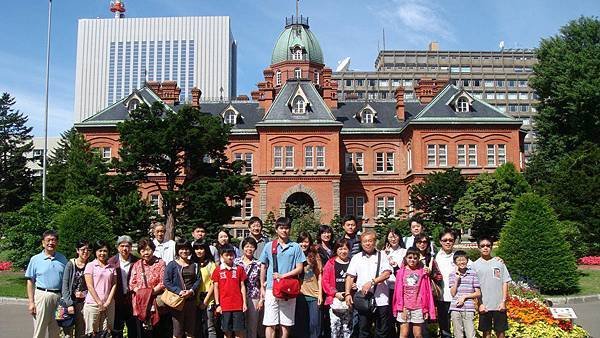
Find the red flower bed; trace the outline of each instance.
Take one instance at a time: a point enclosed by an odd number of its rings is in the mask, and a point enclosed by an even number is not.
[[[0,271],[6,271],[11,270],[12,266],[12,263],[10,262],[0,262]]]
[[[565,331],[570,331],[573,329],[573,325],[570,321],[562,320],[558,320],[552,317],[552,315],[548,307],[538,300],[521,298],[516,296],[510,296],[507,305],[507,314],[509,318],[517,322],[522,323],[527,325],[531,325],[537,322],[544,322],[551,325],[556,325]]]
[[[587,257],[583,257],[578,260],[578,264],[585,265],[600,265],[600,256],[585,256]]]

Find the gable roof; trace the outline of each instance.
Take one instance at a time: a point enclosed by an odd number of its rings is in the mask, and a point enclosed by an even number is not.
[[[462,93],[462,90],[453,85],[447,84],[442,90],[432,101],[421,110],[411,122],[415,124],[424,123],[484,123],[488,122],[508,124],[521,124],[522,122],[503,112],[484,101],[469,95],[473,100],[469,112],[457,112],[450,104],[454,98]]]
[[[332,112],[326,104],[314,85],[310,80],[302,79],[295,79],[293,80],[288,80],[278,94],[261,122],[257,123],[257,126],[270,126],[285,125],[294,126],[303,125],[307,126],[320,125],[342,125],[336,119]],[[292,110],[289,104],[298,92],[301,92],[308,101],[307,109],[305,114],[292,114]]]

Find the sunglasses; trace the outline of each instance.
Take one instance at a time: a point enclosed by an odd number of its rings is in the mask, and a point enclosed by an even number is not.
[[[450,238],[445,238],[441,239],[441,242],[449,242],[451,243],[455,241],[454,239]]]
[[[419,240],[421,241],[417,241],[417,243],[426,244],[430,242],[427,240]]]
[[[478,246],[481,248],[487,247],[490,248],[493,246],[490,244],[482,244]]]

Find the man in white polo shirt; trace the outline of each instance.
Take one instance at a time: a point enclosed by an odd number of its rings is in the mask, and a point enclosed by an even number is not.
[[[167,264],[175,259],[175,242],[172,240],[165,240],[166,229],[163,223],[158,222],[154,222],[153,227],[154,243],[156,248],[154,252],[154,256],[161,258]]]
[[[356,292],[362,292],[363,294],[372,293],[375,298],[376,308],[374,313],[369,314],[363,313],[359,313],[359,338],[365,338],[370,337],[371,327],[375,322],[375,337],[387,338],[389,334],[391,320],[390,301],[388,296],[389,290],[386,281],[393,271],[386,255],[383,251],[378,252],[376,249],[376,233],[371,229],[364,231],[361,235],[361,240],[362,252],[358,253],[353,256],[347,269],[345,286],[346,292],[345,298],[348,306],[353,306],[352,287],[355,282],[358,289]]]

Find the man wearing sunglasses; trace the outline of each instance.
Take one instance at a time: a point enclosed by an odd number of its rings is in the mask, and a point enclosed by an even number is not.
[[[438,322],[440,330],[440,336],[443,338],[448,338],[452,337],[450,329],[450,319],[449,310],[452,299],[449,283],[449,275],[455,272],[455,266],[453,260],[454,251],[454,246],[456,239],[456,233],[451,229],[446,229],[439,235],[439,243],[442,249],[436,254],[435,258],[438,268],[443,277],[442,284],[442,290],[443,292],[442,299],[436,300],[436,306],[438,310]],[[468,264],[473,263],[469,260]]]
[[[472,267],[476,272],[480,282],[482,296],[480,301],[479,312],[480,316],[478,329],[483,332],[483,337],[487,338],[491,337],[491,330],[494,330],[498,338],[504,338],[506,329],[508,331],[508,323],[506,309],[506,303],[508,296],[508,284],[511,279],[505,264],[500,260],[492,258],[492,254],[493,241],[489,238],[483,237],[478,240],[478,245],[481,257],[472,264]]]

